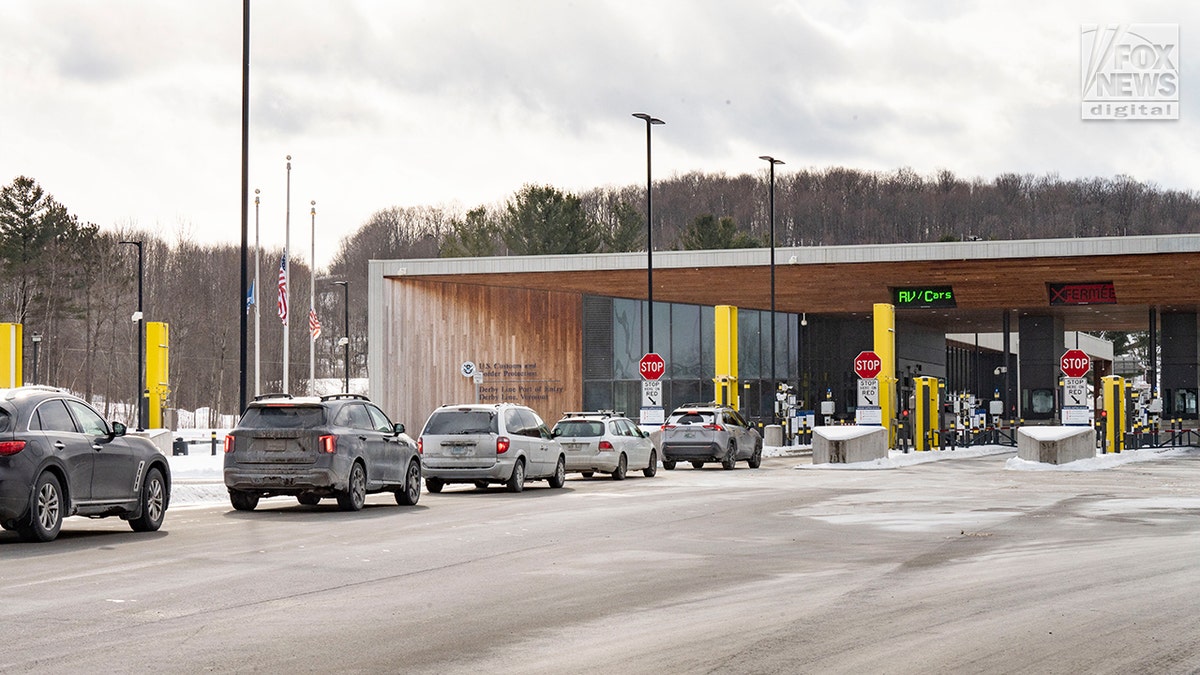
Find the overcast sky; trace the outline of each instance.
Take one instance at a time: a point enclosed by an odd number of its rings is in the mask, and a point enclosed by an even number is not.
[[[1056,173],[1065,178],[1123,175],[1187,191],[1200,186],[1200,39],[1200,2],[894,2],[737,0],[252,0],[251,16],[250,191],[262,189],[261,229],[264,246],[283,246],[287,178],[285,156],[291,154],[292,255],[308,259],[311,201],[316,200],[317,266],[326,266],[339,241],[382,207],[432,205],[464,209],[505,200],[527,182],[573,191],[645,182],[645,125],[630,114],[645,111],[667,121],[653,133],[654,174],[662,177],[690,172],[765,173],[764,153],[786,161],[777,171],[836,166],[888,171],[908,166],[925,175],[943,168],[972,179],[1005,172]],[[0,185],[30,175],[83,220],[105,227],[129,225],[208,242],[240,240],[242,2],[230,0],[1,0],[0,5]],[[1178,121],[1081,121],[1081,23],[1178,23],[1180,113]]]

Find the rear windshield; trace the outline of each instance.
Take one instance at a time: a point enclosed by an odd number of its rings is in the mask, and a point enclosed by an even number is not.
[[[498,433],[498,429],[495,412],[490,410],[446,410],[436,412],[431,416],[426,425],[423,434],[434,435],[458,435]]]
[[[598,437],[604,435],[604,422],[583,420],[568,420],[566,421],[560,421],[555,427],[553,433],[556,436],[575,437]]]
[[[240,426],[251,428],[284,429],[306,429],[320,427],[325,425],[325,409],[319,406],[265,406],[263,407],[250,407],[242,418]]]
[[[708,424],[713,422],[715,413],[702,411],[690,411],[681,413],[674,413],[668,421],[668,423],[677,424]]]
[[[10,431],[12,428],[12,419],[8,411],[0,409],[0,432]]]

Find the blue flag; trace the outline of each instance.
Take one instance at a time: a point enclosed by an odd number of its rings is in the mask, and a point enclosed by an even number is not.
[[[252,306],[256,304],[255,299],[255,292],[253,279],[250,284],[246,298],[246,313],[249,314],[251,310]]]

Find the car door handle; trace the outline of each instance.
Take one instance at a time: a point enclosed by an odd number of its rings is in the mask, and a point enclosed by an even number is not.
[[[65,447],[64,443],[60,441],[57,441],[53,444],[56,449],[62,450]]]
[[[98,444],[93,444],[92,447],[94,450],[98,452],[102,450],[102,446]]]

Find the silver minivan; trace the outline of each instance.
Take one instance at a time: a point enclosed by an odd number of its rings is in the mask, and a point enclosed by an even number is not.
[[[497,404],[466,404],[441,406],[430,415],[418,439],[418,450],[421,455],[426,486],[430,493],[439,493],[447,483],[470,483],[483,490],[492,484],[504,484],[510,492],[521,492],[527,480],[547,480],[550,487],[559,489],[565,484],[566,458],[559,444],[541,418],[531,409],[523,405],[501,403]]]

